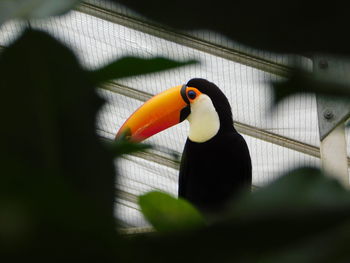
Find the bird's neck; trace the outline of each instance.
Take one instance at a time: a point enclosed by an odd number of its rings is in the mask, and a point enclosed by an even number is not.
[[[195,102],[191,104],[191,113],[187,119],[190,125],[189,136],[188,136],[191,141],[199,143],[202,143],[207,141],[214,137],[218,132],[220,128],[220,121],[218,113],[217,113],[213,104],[209,97],[203,94],[202,94],[199,99]]]

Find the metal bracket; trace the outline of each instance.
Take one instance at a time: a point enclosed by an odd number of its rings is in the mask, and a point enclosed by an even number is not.
[[[321,141],[336,127],[342,122],[344,122],[348,117],[350,113],[350,103],[345,101],[339,100],[331,100],[327,98],[321,96],[317,96],[317,108],[318,114],[319,132]]]
[[[320,139],[321,141],[336,127],[342,122],[344,122],[350,115],[350,104],[348,100],[344,100],[340,99],[330,98],[317,95],[317,104],[318,118]],[[330,56],[314,57],[314,72],[320,74],[327,74],[331,76],[335,76],[341,78],[346,78],[350,73],[350,61],[342,58],[338,58]]]

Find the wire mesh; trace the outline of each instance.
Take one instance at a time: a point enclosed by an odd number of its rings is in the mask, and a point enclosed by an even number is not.
[[[182,61],[190,59],[199,60],[198,64],[161,72],[116,80],[114,82],[124,87],[128,87],[149,94],[155,94],[173,86],[183,84],[193,77],[205,78],[217,84],[230,100],[235,121],[297,141],[318,147],[319,143],[316,103],[314,95],[296,96],[287,100],[272,110],[272,94],[269,82],[283,79],[282,77],[220,57],[166,40],[152,35],[79,12],[73,11],[66,15],[48,19],[31,21],[32,27],[49,32],[72,49],[77,55],[82,64],[88,69],[95,69],[124,56],[133,56],[146,57],[160,56]],[[153,153],[159,154],[165,161],[162,163],[139,156],[126,156],[120,159],[116,165],[120,175],[116,187],[121,194],[117,199],[116,215],[126,227],[148,225],[138,210],[137,196],[151,190],[157,189],[177,195],[178,169],[171,160],[178,162],[187,136],[188,124],[185,122],[177,126],[154,136],[147,141],[154,145]],[[251,152],[253,167],[253,183],[257,186],[262,186],[272,181],[288,170],[301,166],[320,166],[319,158],[312,156],[243,134]],[[107,100],[98,116],[98,133],[104,138],[113,139],[118,129],[131,113],[143,103],[141,99],[102,89],[98,93]],[[310,60],[301,57],[277,55],[244,47],[212,32],[189,32],[196,37],[217,45],[233,48],[288,66],[299,64],[310,69]],[[10,22],[1,28],[0,45],[6,46],[18,36],[25,26],[25,22]],[[124,14],[138,16],[125,9],[118,7]],[[349,154],[350,132],[347,132]],[[90,3],[101,3],[96,0],[91,0]],[[118,8],[105,4],[107,8]]]

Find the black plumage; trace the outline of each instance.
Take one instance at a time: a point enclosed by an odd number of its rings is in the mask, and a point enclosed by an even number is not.
[[[250,154],[246,143],[243,137],[234,129],[231,109],[230,105],[226,97],[216,85],[204,79],[192,79],[187,84],[188,87],[194,87],[203,93],[209,96],[219,116],[220,122],[220,127],[218,132],[214,137],[203,143],[198,143],[187,139],[184,150],[181,163],[179,179],[179,197],[185,198],[202,211],[213,211],[222,209],[224,205],[242,191],[250,188],[252,179],[252,170]]]

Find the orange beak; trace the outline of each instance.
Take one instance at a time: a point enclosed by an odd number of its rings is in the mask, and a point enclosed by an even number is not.
[[[134,112],[125,122],[117,133],[116,138],[124,135],[130,140],[134,142],[140,142],[151,136],[179,123],[186,119],[190,112],[189,101],[186,95],[186,91],[187,87],[185,85],[181,85],[169,89],[153,97]]]

